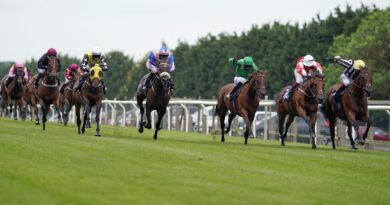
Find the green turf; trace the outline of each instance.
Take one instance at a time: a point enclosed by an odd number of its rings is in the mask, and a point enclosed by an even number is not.
[[[23,122],[4,119],[0,119],[0,204],[171,204],[339,204],[390,204],[390,153],[342,148],[333,151],[327,146],[320,146],[314,152],[309,144],[294,144],[288,143],[286,147],[282,147],[276,142],[250,139],[247,146],[243,145],[243,138],[228,137],[226,143],[222,144],[218,138],[214,142],[211,135],[205,135],[162,130],[157,141],[152,140],[152,131],[147,130],[144,134],[140,134],[133,128],[102,126],[102,138],[93,137],[94,129],[88,129],[86,135],[77,135],[75,125],[64,126],[56,124],[47,124],[47,131],[42,131],[42,126],[36,126],[31,122]]]

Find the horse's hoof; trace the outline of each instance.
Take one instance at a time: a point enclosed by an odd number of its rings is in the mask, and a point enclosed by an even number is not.
[[[352,147],[350,148],[354,150],[355,150],[359,149],[358,148],[354,146]]]
[[[138,129],[139,133],[143,133],[144,130],[143,127],[141,127]]]
[[[316,146],[312,146],[312,149],[315,150],[316,150]]]
[[[102,136],[98,133],[94,136],[98,137]]]
[[[38,124],[36,121],[35,125],[40,125],[39,121]]]
[[[153,137],[154,140],[157,140],[157,137]]]

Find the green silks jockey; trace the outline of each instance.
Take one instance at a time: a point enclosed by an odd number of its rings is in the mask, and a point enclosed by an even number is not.
[[[236,75],[234,78],[234,84],[235,86],[231,92],[228,96],[231,100],[233,103],[238,94],[237,90],[238,91],[240,87],[248,81],[248,79],[249,75],[257,71],[258,69],[257,65],[253,61],[252,57],[248,56],[247,56],[242,59],[236,60],[236,58],[229,58],[229,63],[235,65],[236,67]]]

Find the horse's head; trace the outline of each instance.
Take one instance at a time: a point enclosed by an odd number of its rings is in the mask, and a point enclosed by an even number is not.
[[[16,69],[16,77],[17,83],[21,83],[23,82],[24,74],[24,68],[18,67]]]
[[[367,95],[367,96],[371,96],[370,95],[372,91],[372,75],[368,67],[364,67],[357,73],[357,77],[354,79],[353,84],[355,84],[357,87],[362,88]]]
[[[251,75],[249,80],[249,84],[250,83],[253,85],[256,92],[259,97],[264,96],[266,93],[266,80],[267,72],[263,70],[259,70],[252,74]]]
[[[161,62],[158,67],[159,67],[159,72],[161,73],[170,71],[169,70],[169,68],[170,66],[168,62]]]
[[[56,57],[54,56],[50,56],[49,58],[48,56],[49,65],[49,69],[47,71],[49,75],[50,78],[53,79],[57,77],[58,67],[58,61]]]
[[[323,74],[316,70],[314,71],[312,71],[311,74],[306,82],[308,86],[312,96],[317,98],[320,102],[322,102],[324,95],[324,91],[325,79]]]
[[[97,88],[101,86],[101,81],[103,77],[103,72],[101,68],[97,63],[93,68],[92,66],[89,76],[91,83],[91,85],[95,88]]]

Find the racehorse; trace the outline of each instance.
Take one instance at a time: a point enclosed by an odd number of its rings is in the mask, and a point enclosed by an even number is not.
[[[35,117],[35,123],[39,126],[39,121],[37,105],[38,101],[41,107],[42,113],[43,130],[45,130],[45,126],[47,119],[47,115],[50,110],[50,105],[53,104],[57,112],[59,121],[61,120],[61,116],[58,108],[59,106],[59,101],[58,78],[57,79],[58,72],[58,60],[54,57],[49,57],[49,68],[45,72],[43,78],[37,88],[34,87],[34,82],[37,76],[32,77],[29,82],[28,89],[31,99],[31,103],[34,111]]]
[[[13,79],[8,86],[5,85],[5,81],[4,80],[6,77],[1,81],[1,86],[3,89],[2,95],[3,101],[3,109],[7,107],[9,104],[10,108],[11,115],[14,108],[14,119],[17,120],[17,107],[19,108],[19,112],[21,115],[22,120],[25,120],[26,114],[26,103],[24,97],[26,89],[25,90],[24,81],[24,75],[23,68],[17,68],[15,77]]]
[[[91,112],[91,108],[96,105],[96,113],[95,120],[97,124],[96,132],[95,136],[100,136],[100,113],[102,105],[102,101],[104,93],[103,90],[104,89],[102,84],[103,72],[100,66],[97,64],[91,68],[88,79],[86,79],[81,88],[79,96],[76,94],[72,95],[75,96],[73,100],[75,104],[78,130],[79,135],[80,131],[81,122],[80,113],[81,105],[83,105],[84,109],[83,123],[82,126],[81,131],[83,134],[85,133],[86,123],[88,123],[89,116]]]
[[[146,75],[142,78],[138,87],[137,94],[137,103],[139,107],[141,117],[139,123],[139,128],[138,130],[141,134],[144,130],[144,127],[151,130],[151,114],[152,110],[156,110],[158,114],[158,119],[155,125],[155,132],[153,138],[155,140],[157,139],[157,135],[159,130],[161,129],[160,125],[163,117],[166,112],[166,108],[169,102],[172,95],[172,84],[170,80],[171,76],[167,71],[167,64],[160,64],[160,74],[156,74],[152,73]],[[146,93],[141,89],[148,75],[155,75],[151,81],[151,86]],[[145,97],[146,99],[146,112],[147,122],[143,122],[143,115],[145,111],[143,104]]]
[[[331,95],[338,89],[339,85],[334,85],[330,87],[327,93],[326,100],[323,109],[325,116],[329,121],[330,132],[332,143],[333,150],[335,147],[335,132],[336,118],[340,119],[347,122],[348,129],[347,131],[350,142],[353,149],[357,149],[354,142],[352,135],[352,125],[356,131],[358,142],[363,145],[365,140],[367,137],[369,129],[371,125],[371,121],[369,117],[367,97],[372,91],[372,76],[367,66],[358,72],[357,77],[353,81],[351,85],[346,89],[344,93],[339,99],[336,99]],[[363,135],[363,141],[361,141],[361,136],[358,130],[359,126],[356,121],[361,121],[367,123],[366,129]]]
[[[63,93],[60,93],[59,107],[63,117],[63,121],[65,126],[66,126],[69,120],[69,113],[72,107],[78,100],[77,94],[74,92],[73,88],[77,80],[78,80],[80,76],[79,74],[81,73],[77,73],[70,81],[67,86],[63,88]],[[80,104],[81,102],[77,103]]]
[[[255,114],[259,106],[260,97],[266,95],[266,81],[267,71],[257,71],[251,75],[246,83],[241,87],[241,91],[236,99],[235,106],[232,105],[231,101],[226,95],[230,93],[234,86],[232,83],[224,85],[220,90],[218,96],[218,101],[216,107],[216,113],[214,113],[219,115],[221,131],[221,142],[225,142],[224,134],[229,132],[231,127],[231,123],[236,115],[243,117],[246,125],[246,129],[244,133],[245,141],[246,145],[250,133],[252,133],[251,129]],[[228,126],[226,131],[224,130],[225,126],[224,122],[226,114],[229,109],[230,112],[228,118]]]
[[[296,115],[300,117],[308,124],[309,128],[310,137],[312,138],[312,149],[316,149],[315,137],[316,137],[315,129],[315,125],[317,118],[318,103],[322,102],[323,97],[323,93],[325,81],[323,75],[317,71],[313,71],[310,76],[308,76],[306,81],[294,91],[290,103],[283,99],[283,96],[288,89],[291,89],[291,86],[287,86],[282,89],[276,96],[275,100],[277,113],[279,120],[279,131],[281,143],[282,146],[286,146],[284,142],[287,136],[287,132],[289,127],[293,121]],[[288,119],[283,134],[283,126],[287,115],[288,115]]]

